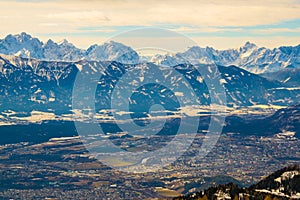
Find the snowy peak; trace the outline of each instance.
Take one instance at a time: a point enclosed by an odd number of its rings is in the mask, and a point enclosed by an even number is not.
[[[53,40],[49,39],[45,45],[46,45],[50,46],[55,44],[55,42]]]
[[[11,34],[7,35],[3,40],[0,41],[3,42],[12,42],[16,44],[18,43],[19,44],[25,43],[33,39],[32,36],[24,32],[21,32],[23,33],[13,35]]]
[[[89,48],[87,49],[86,54],[86,59],[90,60],[107,61],[105,60],[112,61],[116,61],[128,64],[134,64],[139,62],[139,56],[136,51],[135,52],[132,48],[121,43],[116,42],[112,41],[108,41],[110,42],[105,43],[102,45],[93,45]]]
[[[64,40],[58,43],[53,42],[52,40],[48,40],[46,44],[43,47],[44,56],[43,59],[49,61],[77,61],[83,59],[83,57],[84,51],[75,47],[72,43],[69,43],[65,38]]]
[[[258,48],[256,44],[248,42],[246,42],[244,46],[240,47],[239,51],[240,55],[240,57],[241,59],[249,57],[256,49],[257,51],[257,47]]]
[[[240,48],[242,50],[254,49],[257,48],[257,45],[248,41],[244,44],[245,45]]]
[[[41,58],[43,53],[42,50],[43,43],[39,40],[36,38],[34,38],[24,32],[20,33],[22,34],[12,35],[10,34],[0,41],[0,53],[10,55],[15,55],[23,57],[32,57],[40,59]]]
[[[51,61],[62,61],[73,62],[78,61],[84,59],[89,60],[102,61],[107,60],[112,61],[116,61],[133,64],[134,63],[138,63],[139,57],[137,53],[131,48],[120,43],[112,41],[105,43],[102,45],[93,45],[86,50],[80,49],[65,39],[57,43],[50,39],[44,44],[43,42],[36,38],[34,38],[28,34],[24,32],[16,35],[9,35],[4,39],[0,41],[0,54],[12,55],[19,56],[25,58],[34,58],[42,60]]]
[[[58,45],[66,45],[71,44],[67,41],[69,40],[63,39],[62,41],[58,42]]]
[[[124,44],[110,40],[109,42],[105,42],[103,45],[103,46],[112,47],[124,47],[125,46],[126,47]]]
[[[15,37],[18,41],[22,43],[23,42],[24,42],[28,41],[32,39],[31,35],[28,34],[24,32],[20,33],[22,34],[18,34],[10,37]]]

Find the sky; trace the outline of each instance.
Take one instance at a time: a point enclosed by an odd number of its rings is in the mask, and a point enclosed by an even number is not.
[[[57,42],[65,38],[70,42],[81,48],[86,48],[95,43],[99,44],[112,39],[125,32],[146,27],[154,27],[174,31],[191,39],[201,46],[210,46],[219,49],[238,48],[248,41],[255,43],[259,46],[263,46],[271,48],[286,45],[294,46],[300,44],[300,0],[225,0],[163,0],[84,0],[67,0],[63,1],[57,0],[31,0],[27,1],[21,0],[0,0],[0,39],[9,34],[16,34],[25,32],[46,42],[50,38]],[[132,45],[138,41],[128,40],[126,45]]]

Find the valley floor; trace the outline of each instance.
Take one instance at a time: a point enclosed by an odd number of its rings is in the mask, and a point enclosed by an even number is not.
[[[200,190],[218,184],[233,182],[241,186],[248,186],[257,182],[272,172],[291,164],[299,164],[300,158],[300,141],[296,139],[279,138],[275,136],[266,138],[253,136],[243,137],[236,134],[223,134],[214,149],[203,159],[197,159],[195,153],[201,144],[195,141],[188,152],[173,164],[157,173],[151,173],[135,174],[118,172],[103,165],[93,158],[85,149],[78,137],[57,139],[52,139],[47,142],[37,144],[23,143],[0,145],[0,178],[1,184],[0,197],[4,199],[15,198],[27,199],[53,197],[65,199],[76,199],[80,198],[91,199],[96,197],[118,199],[162,198],[172,197]]]

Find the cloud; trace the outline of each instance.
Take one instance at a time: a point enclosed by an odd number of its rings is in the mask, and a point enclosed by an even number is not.
[[[0,1],[1,12],[14,18],[16,12],[28,22],[35,20],[40,21],[51,21],[55,20],[66,21],[70,23],[81,23],[77,20],[85,20],[93,24],[97,21],[98,25],[122,26],[129,25],[143,26],[144,25],[153,25],[165,23],[172,24],[187,24],[197,26],[251,26],[265,24],[275,23],[286,20],[290,20],[300,18],[300,4],[291,0],[283,1],[259,1],[255,0],[250,2],[242,0],[216,1],[193,1],[189,0],[185,1],[171,0],[162,1],[152,0],[147,1],[147,4],[141,1],[136,0],[126,1],[107,1],[102,0],[98,1],[91,1],[87,3],[86,1],[47,1],[41,4],[30,2],[22,2]]]
[[[229,32],[227,31],[234,32],[240,32],[244,29],[236,27],[213,27],[209,26],[205,27],[191,27],[182,26],[175,28],[171,28],[170,30],[177,32],[183,33],[187,33],[187,34],[191,33],[195,34],[208,33],[216,33]]]
[[[254,0],[250,2],[245,0],[212,0],[208,1],[200,0],[196,1],[188,0],[148,0],[147,2],[136,0],[116,0],[112,1],[106,0],[93,0],[83,1],[79,0],[71,1],[48,0],[14,1],[2,0],[0,3],[1,18],[0,38],[10,33],[18,33],[25,31],[38,36],[46,37],[45,35],[56,37],[70,37],[87,42],[89,37],[92,38],[108,38],[107,34],[115,34],[127,30],[131,27],[150,26],[158,26],[183,33],[196,38],[198,33],[217,34],[218,38],[224,33],[235,37],[245,34],[245,28],[273,24],[278,24],[297,19],[300,19],[300,1],[296,0],[268,0],[262,1],[258,0]],[[260,27],[255,30],[249,29],[249,35],[258,34],[258,35],[271,33],[281,35],[282,31],[291,33],[296,31],[286,27],[274,27],[267,29],[264,27]],[[82,44],[85,42],[77,42]]]
[[[51,27],[55,27],[56,26],[57,28],[58,24],[56,23],[40,23],[39,26],[43,26],[47,27],[47,26]]]
[[[275,34],[282,33],[280,34],[295,33],[300,33],[300,28],[269,28],[265,29],[253,30],[250,32],[253,34]]]
[[[68,20],[75,21],[75,22],[79,20],[91,20],[110,21],[110,19],[106,16],[105,16],[103,12],[95,10],[92,10],[88,11],[73,11],[69,12],[53,13],[46,15],[47,18],[51,19]],[[43,14],[42,16],[39,17],[43,17]]]

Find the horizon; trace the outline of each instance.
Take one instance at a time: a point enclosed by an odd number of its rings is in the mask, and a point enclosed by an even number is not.
[[[147,5],[136,0],[130,1],[117,1],[111,2],[106,0],[98,1],[91,1],[87,2],[78,0],[74,1],[48,0],[44,1],[38,0],[23,1],[23,0],[10,1],[6,0],[1,0],[0,5],[2,9],[0,16],[2,22],[0,38],[11,33],[16,34],[24,31],[30,33],[41,40],[46,41],[50,38],[57,42],[64,38],[80,48],[86,48],[91,44],[100,44],[108,40],[112,37],[134,29],[152,27],[157,27],[177,32],[190,38],[200,46],[209,46],[218,49],[231,49],[243,45],[246,41],[250,41],[260,46],[271,48],[282,46],[294,46],[300,43],[299,35],[300,31],[300,2],[296,0],[288,0],[283,2],[278,0],[261,2],[257,0],[251,2],[251,5],[242,0],[224,2],[219,0],[194,2],[192,1],[183,2],[178,0],[170,2],[169,1],[161,2],[154,0],[149,1]]]
[[[141,52],[138,48],[137,50],[134,46],[134,44],[135,43],[131,44],[130,43],[131,40],[124,40],[124,38],[115,38],[118,40],[108,40],[104,41],[101,43],[92,43],[90,44],[85,48],[78,46],[67,38],[64,38],[58,41],[51,38],[46,39],[48,40],[43,40],[37,36],[35,36],[32,34],[24,31],[22,32],[13,34],[11,33],[2,38],[0,38],[0,41],[5,39],[7,36],[11,35],[15,37],[15,36],[19,36],[23,34],[29,35],[30,37],[38,39],[41,43],[42,42],[44,46],[48,41],[52,41],[58,45],[64,42],[66,42],[73,45],[77,48],[82,50],[86,50],[92,46],[95,45],[100,45],[98,46],[104,45],[104,44],[113,42],[121,44],[131,48],[136,51],[139,55],[144,55],[143,52],[145,50],[152,53],[151,48],[147,49],[142,49],[142,50]],[[197,44],[198,45],[185,46],[183,47],[179,50],[173,53],[185,52],[186,51],[193,47],[208,48],[212,48],[219,51],[233,50],[237,50],[243,47],[248,43],[253,44],[257,46],[257,48],[267,48],[272,50],[277,48],[284,47],[295,47],[300,45],[300,43],[293,45],[283,45],[270,48],[266,46],[261,46],[254,42],[249,40],[247,41],[243,41],[245,42],[240,45],[235,47],[223,49],[216,48],[208,45],[204,46]],[[158,54],[160,55],[169,54],[170,52],[162,50],[157,50],[157,49],[150,55]],[[157,53],[160,52],[162,53]]]

